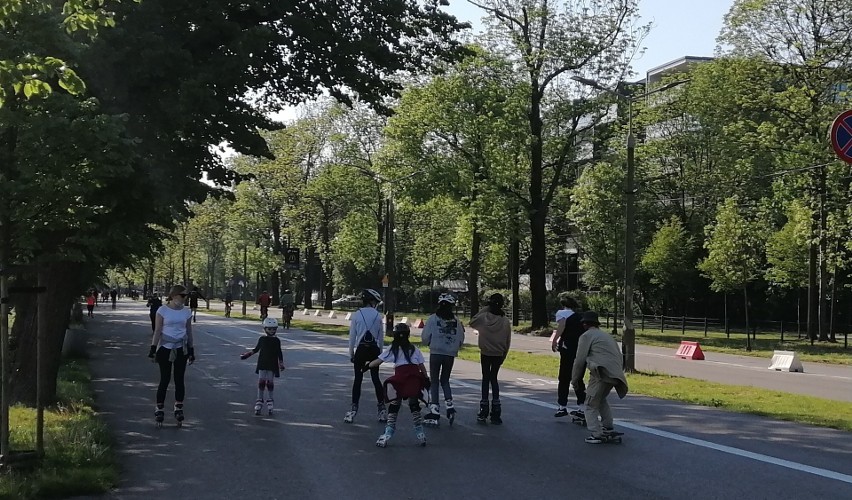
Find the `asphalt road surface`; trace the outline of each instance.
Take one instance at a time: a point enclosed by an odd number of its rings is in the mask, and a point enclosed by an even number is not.
[[[238,356],[262,334],[259,323],[199,314],[195,327],[197,362],[187,370],[186,422],[177,430],[168,412],[165,428],[156,430],[153,419],[157,369],[146,356],[151,335],[147,310],[139,303],[121,302],[117,311],[99,311],[88,327],[92,335],[91,358],[98,407],[116,436],[123,472],[121,485],[108,498],[301,499],[494,499],[541,498],[619,499],[852,498],[852,434],[631,395],[622,401],[612,396],[617,428],[626,433],[623,444],[591,445],[584,443],[586,430],[554,415],[555,381],[512,371],[501,371],[504,426],[477,425],[479,366],[459,360],[454,371],[454,397],[459,414],[454,427],[427,430],[429,446],[417,448],[407,407],[403,406],[396,435],[386,450],[373,445],[384,427],[376,421],[373,397],[365,380],[360,412],[354,424],[342,423],[349,404],[352,373],[345,339],[302,331],[281,332],[287,369],[276,382],[276,413],[270,417],[252,414],[256,393],[255,358],[242,362]],[[169,392],[167,411],[171,406],[173,391]],[[382,367],[383,379],[392,369]]]

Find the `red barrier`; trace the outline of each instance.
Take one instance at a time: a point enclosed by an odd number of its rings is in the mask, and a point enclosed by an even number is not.
[[[686,341],[682,341],[676,354],[676,356],[684,359],[699,360],[704,360],[705,358],[703,351],[702,351],[698,342]]]

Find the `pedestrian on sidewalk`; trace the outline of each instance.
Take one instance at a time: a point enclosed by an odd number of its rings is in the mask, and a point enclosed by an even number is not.
[[[471,319],[470,326],[478,331],[478,343],[481,353],[480,357],[482,373],[482,394],[477,421],[481,423],[485,422],[489,415],[489,387],[491,390],[491,400],[490,415],[492,424],[502,424],[502,411],[499,393],[498,373],[501,366],[505,360],[511,345],[511,325],[503,310],[505,300],[501,294],[495,293],[489,297],[487,306],[478,313]]]
[[[443,394],[447,411],[447,417],[452,424],[455,413],[450,382],[450,378],[455,360],[464,341],[464,328],[461,321],[456,317],[453,310],[456,300],[452,294],[444,293],[439,296],[437,309],[435,313],[427,318],[421,336],[421,344],[429,347],[430,353],[429,363],[431,380],[435,382],[431,385],[429,411],[425,419],[427,425],[438,425],[440,417],[439,394],[439,380]]]
[[[160,425],[164,418],[164,406],[167,390],[172,378],[172,370],[174,374],[175,395],[174,416],[179,423],[184,420],[184,409],[185,387],[184,378],[187,365],[195,361],[192,328],[192,311],[184,305],[187,297],[186,288],[180,285],[174,285],[167,296],[167,304],[160,307],[156,313],[155,329],[149,355],[160,367],[160,379],[156,399],[155,420]]]
[[[381,302],[381,296],[375,289],[365,289],[362,295],[363,307],[354,313],[351,318],[349,337],[349,348],[350,362],[353,363],[354,373],[351,407],[344,417],[344,422],[352,423],[359,407],[364,370],[366,364],[378,358],[382,351],[384,343],[384,333],[382,317],[376,308]],[[384,393],[379,375],[379,367],[370,367],[370,374],[377,400],[378,421],[387,422],[387,413]]]
[[[573,382],[576,388],[582,380],[586,370],[590,373],[589,383],[586,392],[586,416],[587,427],[591,434],[585,441],[591,444],[600,444],[610,435],[616,434],[613,425],[613,417],[607,398],[613,388],[621,399],[628,393],[628,386],[622,366],[622,355],[615,339],[601,330],[598,314],[589,310],[582,314],[581,322],[586,331],[579,339],[577,354],[573,369]]]
[[[280,377],[280,372],[285,369],[280,339],[275,336],[279,325],[275,318],[268,317],[261,322],[266,335],[259,338],[257,344],[254,349],[247,351],[240,358],[244,360],[259,352],[256,370],[258,377],[258,386],[257,399],[254,407],[255,415],[261,415],[265,400],[268,415],[272,415],[274,408],[273,392],[274,388],[274,378]],[[265,390],[269,396],[264,400]]]
[[[361,371],[377,370],[383,362],[391,362],[395,365],[394,374],[385,381],[383,389],[383,394],[389,406],[385,431],[377,440],[376,446],[385,448],[395,432],[397,417],[403,400],[408,401],[413,420],[415,436],[420,446],[426,446],[426,440],[420,408],[420,402],[425,397],[424,392],[428,390],[430,382],[426,373],[425,360],[421,351],[410,342],[410,328],[407,324],[399,323],[393,328],[393,340],[389,348],[376,359],[368,363]]]
[[[112,309],[115,310],[116,308],[117,297],[118,293],[116,289],[112,289],[110,293],[111,302],[112,306]]]
[[[152,331],[156,331],[156,319],[159,308],[163,305],[161,300],[158,294],[152,294],[149,298],[146,305],[149,307],[149,315],[151,322],[152,327]]]
[[[584,419],[584,406],[586,394],[585,387],[582,379],[578,380],[578,385],[574,385],[574,391],[576,396],[577,408],[569,413],[567,406],[574,362],[576,358],[579,339],[585,330],[581,322],[579,311],[579,304],[572,297],[563,297],[560,301],[562,309],[557,312],[555,317],[557,328],[552,339],[552,351],[560,353],[560,362],[558,376],[558,407],[555,417],[563,417],[570,414],[579,419]]]
[[[88,314],[88,318],[93,318],[93,314],[94,308],[97,302],[96,291],[90,290],[86,297],[86,302]]]

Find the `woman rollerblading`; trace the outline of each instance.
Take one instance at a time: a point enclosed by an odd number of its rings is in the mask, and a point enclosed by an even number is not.
[[[437,311],[427,319],[423,331],[421,341],[423,345],[429,346],[430,350],[429,362],[431,379],[435,383],[431,386],[430,393],[429,413],[423,421],[429,426],[439,427],[441,412],[438,404],[439,398],[439,383],[442,390],[447,410],[447,417],[451,424],[454,420],[455,412],[452,401],[452,392],[450,384],[450,378],[455,359],[464,341],[464,328],[461,322],[455,315],[453,310],[456,300],[454,296],[448,293],[439,295]]]
[[[174,373],[175,395],[174,415],[180,427],[184,419],[183,406],[185,394],[184,376],[187,365],[191,365],[195,361],[191,311],[184,305],[187,295],[186,290],[183,286],[177,285],[170,290],[166,305],[161,306],[156,313],[154,333],[148,356],[159,365],[160,377],[156,398],[155,420],[158,427],[162,426],[166,393]]]
[[[354,313],[351,319],[349,335],[349,349],[350,361],[353,365],[354,375],[352,390],[351,407],[344,417],[344,423],[352,423],[358,411],[361,394],[361,387],[365,371],[363,367],[380,356],[384,343],[384,331],[382,317],[376,308],[381,302],[381,295],[373,289],[365,289],[362,295],[363,307]],[[377,400],[377,417],[380,422],[386,422],[388,417],[385,405],[382,385],[379,375],[379,369],[377,365],[369,369]]]
[[[478,331],[479,337],[478,342],[481,353],[481,362],[482,378],[480,410],[477,416],[477,422],[484,423],[490,414],[490,423],[498,425],[502,424],[502,409],[499,394],[498,372],[501,366],[505,360],[511,345],[511,325],[503,310],[504,300],[502,294],[494,294],[489,297],[488,305],[471,319],[470,326]],[[490,410],[488,406],[490,388],[492,397]]]

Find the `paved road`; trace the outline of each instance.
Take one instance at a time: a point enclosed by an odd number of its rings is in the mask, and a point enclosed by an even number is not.
[[[852,434],[636,396],[615,403],[616,425],[627,433],[624,445],[585,445],[585,430],[564,419],[552,418],[553,381],[510,371],[501,372],[505,426],[476,425],[478,365],[459,360],[454,380],[459,417],[455,427],[428,431],[429,447],[417,448],[405,408],[396,436],[387,450],[373,446],[381,428],[373,415],[366,385],[361,413],[353,426],[341,422],[348,405],[351,374],[345,339],[302,331],[282,332],[287,369],[276,386],[277,415],[256,418],[251,410],[255,395],[254,363],[237,357],[260,333],[259,323],[201,315],[196,326],[198,362],[188,370],[187,422],[183,428],[154,429],[152,414],[157,370],[146,357],[151,328],[142,305],[122,302],[117,311],[101,312],[89,325],[93,341],[92,361],[99,409],[115,432],[125,473],[121,486],[110,498],[243,498],[262,499],[295,498],[325,499],[558,498],[676,499],[749,498],[852,498]]]

